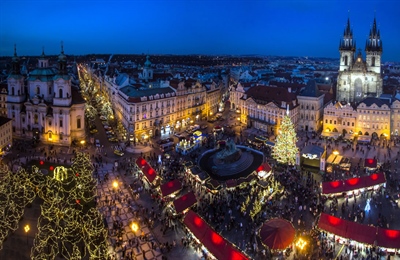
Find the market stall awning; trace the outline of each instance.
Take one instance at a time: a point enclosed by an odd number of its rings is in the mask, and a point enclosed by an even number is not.
[[[141,169],[143,173],[146,177],[149,182],[151,183],[155,180],[157,176],[157,172],[152,168],[144,158],[140,157],[139,156],[136,161],[137,166]]]
[[[262,171],[268,172],[267,173],[271,171],[271,169],[270,165],[266,162],[264,163],[257,168],[257,173],[261,172]]]
[[[182,189],[182,185],[180,181],[178,180],[172,180],[160,186],[161,192],[163,197],[170,195]]]
[[[230,179],[232,180],[227,180],[226,183],[227,188],[232,188],[237,186],[237,180],[235,179]]]
[[[318,224],[317,225],[318,228],[334,234],[345,238],[346,236],[347,225],[346,220],[341,219],[331,215],[325,213],[321,213]]]
[[[344,186],[343,181],[342,181],[336,180],[338,181],[327,182],[323,182],[322,185],[322,194],[330,194],[341,193],[344,191],[343,184]]]
[[[385,183],[386,181],[384,173],[375,173],[373,174],[368,176],[364,176],[357,178],[353,178],[345,180],[340,180],[329,182],[323,182],[322,185],[322,194],[334,194],[339,193],[346,192],[359,189],[372,187],[373,186]]]
[[[366,158],[364,162],[364,167],[371,168],[377,168],[377,160],[372,158]]]
[[[386,181],[385,175],[382,171],[381,173],[374,173],[370,175],[365,178],[366,187],[369,187],[385,183]]]
[[[274,250],[284,250],[293,242],[296,232],[292,224],[288,221],[284,219],[272,219],[264,223],[259,232],[260,238],[263,244]]]
[[[347,226],[346,235],[345,237],[350,239],[361,243],[365,243],[371,245],[373,245],[376,239],[376,231],[377,233],[376,227],[360,224],[356,222],[349,221],[345,221],[347,222]]]
[[[207,223],[200,217],[194,212],[190,209],[185,216],[183,220],[183,222],[186,226],[200,242],[201,242],[206,232],[209,227]]]
[[[400,230],[393,230],[381,228],[378,227],[377,236],[377,246],[383,247],[386,248],[394,248],[399,249],[400,247]]]
[[[180,213],[197,203],[197,200],[195,196],[194,192],[190,192],[173,201],[173,204],[177,213]]]
[[[359,189],[367,187],[365,185],[364,179],[362,178],[352,178],[344,181],[344,190],[345,192]]]
[[[245,254],[241,252],[237,249],[227,240],[210,227],[204,220],[191,210],[185,215],[183,222],[196,237],[207,249],[210,253],[220,260],[244,260],[249,259]]]

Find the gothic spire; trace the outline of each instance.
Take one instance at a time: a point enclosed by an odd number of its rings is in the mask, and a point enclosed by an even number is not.
[[[355,46],[353,36],[353,32],[351,28],[350,20],[349,16],[347,22],[347,23],[343,33],[343,36],[341,40],[339,50],[348,50],[353,51],[355,50]]]
[[[380,38],[380,30],[377,28],[376,17],[374,17],[372,27],[370,30],[369,36],[365,47],[365,51],[370,52],[382,52],[382,42]]]

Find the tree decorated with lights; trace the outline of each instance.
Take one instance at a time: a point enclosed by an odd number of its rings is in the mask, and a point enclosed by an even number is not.
[[[278,162],[283,164],[294,165],[296,160],[296,156],[298,152],[298,149],[296,145],[297,139],[295,130],[292,122],[289,116],[289,111],[287,106],[287,112],[282,121],[281,126],[278,132],[277,139],[274,147],[272,153],[273,158],[277,160]]]

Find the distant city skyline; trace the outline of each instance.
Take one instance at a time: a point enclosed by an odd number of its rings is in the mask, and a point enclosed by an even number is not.
[[[2,0],[0,4],[0,56],[12,56],[16,43],[18,56],[33,55],[40,55],[43,47],[46,54],[51,55],[60,53],[60,44],[63,40],[65,53],[69,55],[102,54],[165,54],[240,55],[253,54],[271,56],[299,56],[339,58],[338,46],[349,16],[357,46],[364,53],[365,43],[375,16],[383,44],[383,62],[391,61],[400,62],[400,51],[398,47],[400,40],[400,2],[395,0],[346,1],[306,0],[234,1],[218,0],[212,1],[168,0],[162,1],[150,0],[146,1],[108,0],[99,1],[89,0],[78,1],[50,0],[27,1],[17,0]]]

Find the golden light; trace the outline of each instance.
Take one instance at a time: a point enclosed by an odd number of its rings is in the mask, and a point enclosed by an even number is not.
[[[296,243],[296,247],[301,250],[303,250],[306,245],[307,245],[307,242],[301,238],[300,237]]]
[[[85,140],[81,140],[80,142],[83,146],[85,144]]]
[[[238,117],[237,120],[240,121],[240,117]]]
[[[138,223],[134,222],[131,223],[131,228],[133,232],[134,232],[138,231],[139,227]]]
[[[30,229],[30,227],[28,223],[27,225],[25,225],[24,229],[26,233],[28,233]]]
[[[330,132],[330,130],[328,129],[326,129],[325,132]]]
[[[210,115],[213,115],[213,112],[210,112]]]
[[[109,117],[112,119],[114,119],[114,116],[112,115]]]
[[[119,186],[117,181],[113,181],[113,184],[112,184],[114,188],[116,188],[117,190],[118,186]]]
[[[382,134],[386,137],[389,135],[386,133]]]
[[[338,155],[340,153],[336,150],[334,150],[333,153],[334,155]]]

